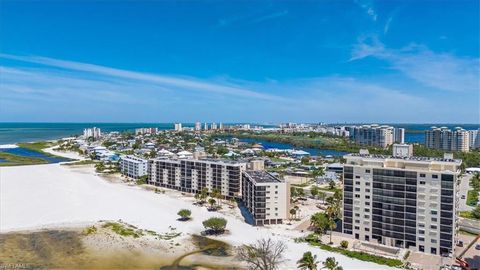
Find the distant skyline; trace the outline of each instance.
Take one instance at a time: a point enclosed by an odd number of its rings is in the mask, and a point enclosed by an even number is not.
[[[0,122],[118,122],[244,122],[267,123],[291,122],[364,123],[480,123],[480,5],[478,1],[327,1],[283,2],[247,1],[237,2],[109,1],[17,1],[3,0],[0,4]]]

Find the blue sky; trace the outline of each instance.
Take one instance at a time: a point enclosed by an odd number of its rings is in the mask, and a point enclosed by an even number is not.
[[[0,5],[0,121],[129,122],[217,121],[228,122],[325,122],[480,123],[479,59],[480,55],[480,9],[478,1],[234,1],[62,1],[15,1],[3,0]]]

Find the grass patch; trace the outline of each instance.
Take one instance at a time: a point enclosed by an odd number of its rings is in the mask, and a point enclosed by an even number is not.
[[[4,161],[0,162],[0,166],[13,166],[28,165],[45,164],[49,163],[45,159],[32,157],[26,157],[4,152],[0,152],[0,158]]]
[[[61,165],[70,166],[81,165],[85,165],[94,164],[98,162],[94,160],[82,160],[80,161],[72,162],[68,163],[64,163]]]
[[[127,225],[115,222],[108,222],[104,224],[103,223],[102,228],[108,228],[110,229],[114,232],[122,236],[138,238],[144,235],[143,231],[138,229],[135,227],[131,225]]]
[[[308,236],[302,240],[313,246],[315,246],[327,251],[340,253],[348,257],[364,261],[376,263],[382,265],[386,265],[392,267],[403,267],[403,262],[397,259],[388,258],[380,256],[368,254],[369,253],[358,251],[352,251],[344,249],[339,247],[335,247],[328,245],[319,242],[317,237]]]
[[[44,141],[38,141],[40,142],[24,143],[17,143],[18,146],[24,148],[35,151],[39,152],[43,152],[42,150],[44,149],[52,146],[56,144],[50,142]]]
[[[477,205],[478,197],[478,191],[474,189],[475,190],[469,190],[467,194],[466,204],[470,206],[475,206]]]
[[[94,234],[98,231],[97,230],[96,226],[93,225],[93,226],[88,227],[84,229],[83,234],[85,235],[89,235]]]

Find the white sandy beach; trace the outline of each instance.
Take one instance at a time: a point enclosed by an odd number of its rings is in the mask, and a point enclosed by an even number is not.
[[[59,227],[93,223],[100,220],[122,220],[143,229],[153,230],[159,233],[168,232],[170,226],[185,234],[198,234],[204,229],[201,222],[208,217],[223,215],[219,213],[208,212],[205,208],[194,206],[189,201],[163,194],[159,194],[134,186],[109,182],[94,174],[93,169],[81,170],[57,164],[10,167],[0,167],[0,232],[4,232],[31,229]],[[234,245],[239,245],[253,242],[258,239],[268,237],[277,238],[288,242],[287,261],[281,269],[296,269],[296,262],[304,252],[309,250],[316,254],[321,261],[330,256],[334,256],[345,269],[389,269],[388,267],[352,259],[336,253],[332,253],[311,247],[304,243],[294,243],[292,238],[284,236],[285,232],[281,230],[253,227],[232,216],[224,216],[228,221],[227,228],[230,233],[218,238]],[[187,222],[177,221],[177,211],[182,208],[187,208],[192,210],[193,221]],[[292,236],[298,233],[291,231]],[[279,234],[273,236],[274,231]]]

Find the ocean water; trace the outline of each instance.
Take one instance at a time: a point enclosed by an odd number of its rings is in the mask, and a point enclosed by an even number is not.
[[[57,139],[74,135],[78,135],[83,133],[83,129],[95,126],[106,132],[115,131],[132,131],[136,128],[147,127],[156,127],[162,130],[173,129],[174,123],[0,123],[0,145],[5,144],[12,144],[20,142],[26,142]],[[468,130],[479,129],[480,124],[390,124],[394,126],[406,128],[406,142],[424,142],[424,135],[422,131],[429,129],[432,126],[445,126],[452,128],[459,126]],[[182,125],[186,127],[194,127],[193,123]],[[270,125],[262,125],[268,127],[273,127]],[[228,125],[234,123],[225,123]]]

